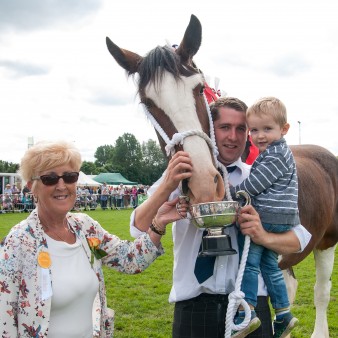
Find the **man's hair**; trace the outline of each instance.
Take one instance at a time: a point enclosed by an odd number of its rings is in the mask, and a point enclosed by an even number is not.
[[[263,97],[256,102],[248,108],[247,113],[247,117],[254,115],[261,117],[263,116],[270,115],[274,120],[274,121],[282,127],[287,123],[287,113],[285,105],[277,98],[273,97]]]
[[[214,121],[218,120],[219,116],[219,108],[223,107],[230,108],[231,108],[237,111],[242,112],[245,114],[248,108],[246,104],[242,101],[236,98],[232,97],[222,97],[215,101],[210,104],[210,109],[213,122]]]

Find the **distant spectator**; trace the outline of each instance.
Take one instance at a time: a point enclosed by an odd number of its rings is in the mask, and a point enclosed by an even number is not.
[[[122,183],[119,185],[118,192],[120,204],[120,208],[124,208],[124,199],[125,189]]]
[[[136,186],[132,186],[131,193],[131,206],[135,208],[137,205],[137,190]]]
[[[117,198],[118,192],[117,187],[113,187],[111,190],[112,205],[111,209],[117,209]]]
[[[19,194],[20,192],[20,188],[19,190],[16,184],[14,184],[12,188],[12,194]]]
[[[101,207],[103,210],[107,209],[107,204],[109,192],[109,190],[106,182],[104,182],[102,186],[101,193]]]
[[[30,190],[27,185],[25,185],[22,191],[23,196],[24,195],[31,192],[30,191]]]
[[[3,194],[3,200],[2,202],[3,206],[3,210],[8,211],[12,211],[13,209],[13,202],[11,196],[8,192],[5,192],[4,196]]]
[[[6,184],[4,191],[4,194],[6,194],[6,193],[10,195],[12,194],[12,189],[10,184]]]

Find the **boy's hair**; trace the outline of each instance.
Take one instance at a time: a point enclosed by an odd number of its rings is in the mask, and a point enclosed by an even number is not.
[[[267,115],[271,115],[277,124],[278,123],[282,128],[287,122],[287,113],[285,105],[277,98],[273,97],[265,97],[260,99],[251,106],[248,109],[246,114],[247,118],[252,115],[262,116]]]

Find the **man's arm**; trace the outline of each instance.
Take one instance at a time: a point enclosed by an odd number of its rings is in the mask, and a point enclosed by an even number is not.
[[[171,193],[177,188],[180,181],[191,177],[192,164],[188,153],[181,151],[175,154],[169,162],[166,172],[162,181],[158,187],[147,200],[135,209],[134,227],[142,231],[147,231],[152,220],[163,203],[167,201]]]
[[[240,214],[238,221],[240,225],[241,231],[244,235],[249,235],[256,244],[261,245],[280,254],[288,254],[302,251],[311,238],[310,234],[305,228],[300,225],[296,227],[297,231],[288,231],[284,233],[274,233],[266,232],[262,226],[259,215],[251,205],[249,205],[242,208]]]

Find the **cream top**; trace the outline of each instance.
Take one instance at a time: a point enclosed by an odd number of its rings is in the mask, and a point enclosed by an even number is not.
[[[52,294],[49,333],[48,338],[78,338],[82,337],[89,338],[93,338],[92,315],[93,302],[98,290],[99,283],[97,277],[92,269],[89,261],[78,237],[75,244],[70,244],[55,240],[46,235],[48,247],[52,262],[51,269],[53,282],[52,286],[53,296]]]

